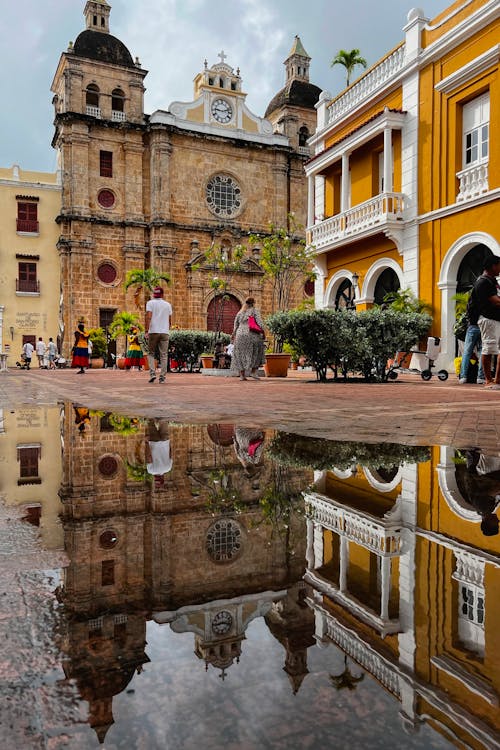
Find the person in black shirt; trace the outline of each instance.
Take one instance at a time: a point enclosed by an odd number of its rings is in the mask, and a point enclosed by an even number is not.
[[[482,346],[482,362],[485,378],[485,387],[496,389],[500,390],[500,356],[497,356],[497,365],[494,380],[491,379],[491,372],[492,356],[500,353],[500,300],[496,278],[500,273],[500,256],[490,255],[485,260],[483,264],[483,274],[476,280],[473,291],[477,301],[480,313],[478,324],[481,332]]]

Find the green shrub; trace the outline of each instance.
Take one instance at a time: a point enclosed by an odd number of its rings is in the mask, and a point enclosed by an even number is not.
[[[214,345],[214,333],[210,331],[171,329],[169,336],[169,348],[171,356],[175,350],[175,358],[182,361],[183,360],[191,367],[197,363],[202,353],[213,351]],[[224,345],[228,344],[230,340],[230,335],[223,333],[219,333],[219,339]]]

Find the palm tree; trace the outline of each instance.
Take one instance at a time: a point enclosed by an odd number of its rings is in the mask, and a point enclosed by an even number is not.
[[[346,85],[349,87],[351,75],[356,65],[360,65],[366,68],[367,64],[365,58],[361,57],[359,48],[348,51],[341,49],[331,62],[331,67],[337,64],[344,66],[347,74],[346,79]]]
[[[134,286],[134,300],[137,307],[140,307],[140,294],[143,289],[152,293],[153,289],[162,282],[169,284],[171,279],[168,273],[159,272],[152,268],[145,269],[132,269],[127,271],[124,284],[125,291]]]
[[[109,328],[109,332],[112,339],[116,339],[119,336],[128,336],[132,328],[137,328],[142,331],[143,327],[138,321],[139,316],[135,313],[131,313],[126,311],[122,311],[115,314]]]

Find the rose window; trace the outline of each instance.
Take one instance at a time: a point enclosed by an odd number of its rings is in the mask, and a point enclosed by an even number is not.
[[[231,176],[219,174],[211,178],[207,184],[206,191],[206,198],[209,209],[218,216],[224,217],[228,217],[237,213],[241,206],[241,190],[237,182]]]
[[[230,519],[221,519],[212,524],[207,533],[206,544],[206,548],[209,555],[215,562],[227,562],[236,558],[241,551],[242,537],[241,530],[237,523]]]

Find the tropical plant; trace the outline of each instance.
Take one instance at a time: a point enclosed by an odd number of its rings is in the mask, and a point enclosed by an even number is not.
[[[92,328],[88,330],[89,338],[92,344],[92,358],[105,357],[107,350],[107,342],[105,333],[103,327],[98,327],[96,328]]]
[[[137,418],[133,418],[114,413],[108,415],[108,424],[112,427],[114,432],[123,436],[126,436],[137,433],[141,425],[141,420]]]
[[[127,271],[124,284],[125,290],[129,290],[130,286],[134,288],[134,301],[137,307],[141,307],[140,297],[143,290],[152,294],[154,288],[162,283],[170,284],[171,279],[169,273],[160,272],[151,267],[146,269],[131,269]]]
[[[139,322],[139,315],[136,313],[132,313],[125,311],[115,313],[109,328],[110,335],[113,340],[121,336],[128,336],[134,327],[141,331],[143,330],[143,326]]]
[[[409,288],[388,292],[383,299],[384,306],[388,306],[392,309],[398,312],[430,313],[432,309],[428,303],[416,296],[414,292]]]
[[[331,68],[338,64],[343,66],[346,70],[346,85],[350,86],[350,79],[355,67],[359,65],[366,69],[367,65],[365,58],[361,57],[360,50],[355,48],[349,51],[341,49],[331,61]]]
[[[265,235],[252,234],[249,238],[250,245],[260,248],[259,264],[265,275],[271,280],[272,288],[272,313],[283,312],[290,309],[293,297],[296,292],[298,283],[314,279],[315,275],[311,268],[314,255],[313,248],[307,245],[305,240],[299,236],[304,227],[297,223],[293,214],[288,214],[288,227],[280,227],[271,223],[269,227],[269,233]],[[274,332],[273,351],[281,352],[284,341],[279,334]]]

